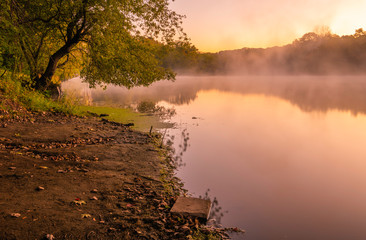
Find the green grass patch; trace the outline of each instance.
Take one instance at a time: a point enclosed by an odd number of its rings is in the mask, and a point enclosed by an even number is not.
[[[172,127],[172,124],[162,122],[158,116],[151,114],[138,113],[133,111],[132,109],[124,108],[105,107],[93,106],[79,106],[79,110],[84,114],[88,113],[94,113],[98,115],[105,114],[109,116],[103,117],[105,119],[126,124],[129,123],[134,123],[133,129],[146,132],[149,131],[151,126],[153,126],[153,129]]]
[[[19,104],[28,109],[28,110],[37,111],[62,112],[68,114],[81,116],[88,115],[88,112],[94,113],[98,115],[105,114],[109,116],[103,117],[108,120],[126,124],[129,123],[134,123],[133,129],[146,132],[150,130],[151,126],[155,129],[172,127],[172,124],[162,122],[160,118],[157,114],[147,113],[139,113],[135,112],[131,109],[125,108],[108,107],[86,106],[78,104],[78,100],[72,96],[66,95],[59,100],[53,100],[42,93],[28,88],[21,85],[22,80],[22,76],[18,76],[13,79],[9,74],[3,76],[0,80],[0,93],[3,97]],[[0,102],[0,109],[8,110],[7,105]]]

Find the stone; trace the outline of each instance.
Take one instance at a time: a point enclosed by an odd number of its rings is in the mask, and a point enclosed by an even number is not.
[[[189,216],[201,218],[206,220],[208,219],[211,208],[211,201],[197,198],[185,197],[178,197],[178,198],[173,206],[171,210],[171,213],[180,214],[184,216]]]

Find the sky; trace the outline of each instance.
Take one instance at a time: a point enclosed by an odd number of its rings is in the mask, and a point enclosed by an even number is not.
[[[171,8],[178,13],[186,16],[183,24],[183,28],[190,38],[192,43],[202,52],[216,52],[223,50],[240,49],[246,47],[263,47],[280,46],[285,45],[320,26],[329,26],[333,34],[344,35],[353,34],[357,28],[366,28],[366,0],[176,0],[171,3]]]

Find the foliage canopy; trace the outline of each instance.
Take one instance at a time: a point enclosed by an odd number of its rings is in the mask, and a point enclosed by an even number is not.
[[[82,77],[92,85],[108,83],[130,87],[140,85],[147,85],[157,80],[164,79],[173,79],[175,75],[171,70],[163,67],[161,62],[156,56],[162,44],[173,44],[178,41],[186,42],[187,38],[181,27],[183,16],[169,9],[170,1],[166,0],[39,0],[35,1],[25,0],[3,0],[0,4],[0,41],[1,64],[3,68],[8,68],[13,71],[29,75],[35,88],[40,89],[53,89],[56,85],[51,80],[54,75],[64,77],[68,74],[75,74],[75,69],[82,69]]]

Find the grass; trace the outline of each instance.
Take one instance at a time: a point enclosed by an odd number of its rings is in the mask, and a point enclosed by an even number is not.
[[[34,111],[62,112],[71,115],[84,116],[91,112],[99,115],[102,114],[107,114],[106,119],[112,121],[124,123],[134,123],[133,129],[146,132],[149,131],[152,125],[154,129],[171,127],[171,124],[162,122],[157,115],[142,113],[137,113],[130,109],[107,107],[85,106],[80,105],[77,100],[70,96],[65,95],[59,100],[53,100],[41,93],[21,85],[22,79],[21,81],[22,75],[13,80],[9,74],[3,76],[0,80],[0,94],[5,98],[23,106],[29,110]],[[7,110],[7,105],[0,102],[0,109]]]
[[[79,110],[84,114],[90,112],[98,115],[103,114],[109,115],[105,117],[102,117],[106,119],[112,121],[124,123],[134,123],[133,129],[146,132],[149,131],[151,126],[153,126],[153,129],[171,127],[171,124],[167,123],[161,122],[158,116],[149,114],[138,113],[133,111],[132,109],[124,108],[105,107],[89,106],[79,106]]]
[[[23,106],[29,110],[38,111],[65,112],[63,113],[74,115],[81,114],[77,106],[73,104],[73,102],[66,98],[63,98],[58,101],[53,100],[43,94],[39,92],[23,86],[21,84],[20,76],[16,79],[12,79],[10,75],[4,75],[0,80],[0,92],[3,97],[7,99],[17,103]],[[5,108],[1,103],[0,108]]]

